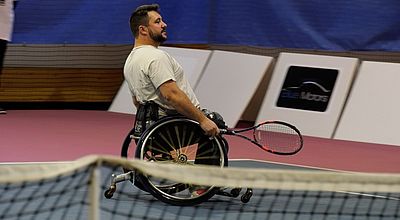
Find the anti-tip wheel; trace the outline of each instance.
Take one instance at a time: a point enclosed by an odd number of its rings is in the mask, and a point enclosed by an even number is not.
[[[241,201],[244,203],[250,202],[249,201],[253,194],[253,191],[250,189],[249,189],[241,196]]]
[[[115,190],[116,189],[110,188],[104,192],[104,196],[108,199],[111,199],[112,198],[115,191]]]

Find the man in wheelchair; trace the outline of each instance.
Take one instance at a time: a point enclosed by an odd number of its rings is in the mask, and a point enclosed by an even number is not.
[[[154,110],[150,113],[156,113],[152,116],[157,117],[157,112],[159,117],[177,113],[185,116],[198,122],[206,134],[210,136],[214,136],[219,134],[219,128],[213,121],[206,117],[200,109],[200,105],[188,81],[180,64],[171,56],[163,50],[158,49],[158,46],[167,39],[166,24],[159,13],[159,6],[155,4],[153,5],[144,5],[137,8],[131,16],[130,21],[131,30],[135,38],[134,47],[126,60],[124,68],[124,75],[133,97],[133,101],[138,110],[138,115],[141,116],[141,109],[147,109],[146,104],[151,103],[157,104],[158,111]],[[145,125],[136,125],[139,126],[144,126],[137,129],[145,130]]]
[[[130,27],[135,39],[134,42],[134,47],[126,60],[124,67],[124,76],[133,98],[133,102],[137,109],[133,138],[137,143],[139,139],[149,126],[166,116],[177,115],[182,115],[199,123],[204,135],[199,142],[208,142],[210,137],[218,136],[219,132],[219,128],[226,128],[225,122],[219,114],[205,110],[201,110],[200,105],[185,75],[182,67],[174,58],[164,51],[158,48],[167,38],[166,25],[159,13],[159,7],[157,4],[140,6],[133,12],[130,18]],[[194,163],[214,165],[215,161],[196,157]],[[143,189],[136,180],[134,184]],[[168,157],[168,155],[159,154],[162,156]],[[162,141],[160,137],[158,141]]]

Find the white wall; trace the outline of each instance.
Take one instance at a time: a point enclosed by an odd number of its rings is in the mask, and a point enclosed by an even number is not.
[[[210,60],[198,85],[195,90],[195,92],[200,102],[202,107],[219,113],[223,116],[226,123],[229,127],[235,127],[254,94],[259,84],[267,70],[273,61],[272,57],[245,54],[239,53],[220,51],[214,51]]]
[[[400,64],[395,63],[371,62],[363,61],[354,84],[342,117],[334,137],[335,139],[339,139],[366,142],[383,144],[400,145],[399,125],[400,123],[400,100],[398,96],[400,94],[399,90],[400,86]]]

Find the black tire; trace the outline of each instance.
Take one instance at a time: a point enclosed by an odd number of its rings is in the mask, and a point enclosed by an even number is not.
[[[108,199],[111,199],[112,198],[115,191],[115,189],[110,189],[112,188],[108,189],[104,192],[104,196]]]
[[[249,188],[248,188],[245,193],[241,196],[241,200],[243,203],[247,203],[251,200],[250,199],[253,195],[253,190]]]
[[[242,189],[240,188],[233,188],[230,193],[232,196],[233,197],[235,198],[238,197]]]
[[[228,162],[225,143],[221,137],[217,137],[211,140],[205,135],[197,122],[183,117],[178,117],[166,117],[149,127],[141,137],[137,145],[135,157],[142,160],[147,160],[155,162],[164,162],[188,165],[210,165],[222,167],[227,166]],[[136,178],[146,189],[150,193],[159,200],[169,204],[183,206],[192,206],[206,201],[216,194],[219,189],[213,186],[206,187],[202,186],[197,186],[176,182],[162,180],[152,177],[140,174],[136,174]],[[202,192],[200,195],[196,195],[190,190],[201,188]]]
[[[121,157],[123,157],[127,158],[128,156],[129,149],[130,149],[132,144],[136,144],[133,142],[135,142],[132,135],[133,135],[134,131],[134,129],[132,129],[132,131],[131,129],[125,138],[124,141],[122,145],[121,152]]]
[[[132,135],[133,135],[134,131],[134,129],[131,129],[125,138],[122,145],[121,152],[121,157],[128,158],[129,150],[132,150],[136,145]],[[132,171],[125,168],[123,168],[123,172],[126,173],[130,171]],[[133,145],[135,146],[131,146],[132,145]]]

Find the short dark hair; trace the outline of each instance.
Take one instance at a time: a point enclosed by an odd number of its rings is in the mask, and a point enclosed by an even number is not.
[[[141,25],[145,25],[146,27],[149,23],[149,19],[148,12],[150,11],[154,11],[159,12],[159,8],[160,8],[158,4],[153,4],[149,5],[144,5],[140,6],[131,14],[130,21],[130,27],[134,37],[137,37],[139,33],[139,26]]]

